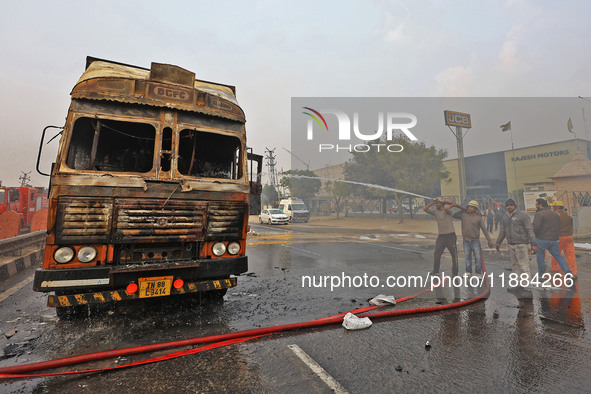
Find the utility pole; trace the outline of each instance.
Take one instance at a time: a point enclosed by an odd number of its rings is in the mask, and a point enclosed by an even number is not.
[[[281,199],[281,195],[279,190],[279,186],[277,182],[277,177],[275,169],[276,164],[275,159],[276,157],[274,153],[276,148],[271,149],[267,148],[265,151],[266,157],[265,157],[267,165],[269,181],[270,185],[277,191],[279,200]]]
[[[32,172],[28,172],[26,173],[22,171],[21,170],[22,175],[20,176],[19,177],[19,181],[21,182],[21,186],[28,186],[28,182],[30,181],[30,176],[28,175]]]

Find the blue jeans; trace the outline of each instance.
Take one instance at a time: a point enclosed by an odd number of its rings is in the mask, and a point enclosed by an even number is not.
[[[481,245],[479,240],[475,240],[471,241],[464,239],[463,244],[464,252],[466,260],[466,272],[471,274],[472,270],[472,255],[474,255],[475,271],[478,274],[482,274],[481,251]]]
[[[538,268],[538,273],[540,277],[544,274],[546,270],[545,257],[545,251],[547,250],[554,257],[565,274],[572,273],[567,264],[566,261],[559,251],[559,240],[548,240],[536,239],[537,246],[538,250],[536,256]]]

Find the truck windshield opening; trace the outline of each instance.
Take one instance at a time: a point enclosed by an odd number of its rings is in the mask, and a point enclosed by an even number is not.
[[[232,179],[234,180],[242,178],[241,142],[238,138],[230,136],[218,134],[185,129],[180,132],[178,166],[179,172],[183,175],[210,178]]]
[[[80,170],[87,170],[111,172],[133,172],[144,173],[152,170],[156,131],[152,125],[147,124],[81,117],[75,122],[69,147],[66,163],[69,168]]]

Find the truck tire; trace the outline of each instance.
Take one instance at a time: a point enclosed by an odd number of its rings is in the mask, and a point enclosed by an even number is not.
[[[87,305],[75,305],[77,306],[63,307],[56,307],[56,314],[59,319],[64,320],[76,320],[81,319],[88,316],[89,309]]]
[[[228,289],[227,288],[225,289],[214,290],[206,292],[206,297],[211,300],[221,300],[226,294]]]

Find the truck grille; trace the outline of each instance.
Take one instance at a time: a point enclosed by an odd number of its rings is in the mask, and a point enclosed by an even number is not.
[[[117,211],[115,227],[115,239],[121,240],[125,239],[136,240],[139,236],[143,241],[168,238],[194,239],[203,232],[204,215],[206,204],[202,202],[190,201],[174,201],[140,200],[122,200],[117,202]]]
[[[244,205],[240,203],[233,203],[231,204],[210,204],[207,209],[207,218],[208,216],[207,230],[208,238],[215,239],[223,238],[226,236],[239,236],[242,230],[244,214]]]
[[[57,242],[87,242],[91,238],[93,242],[132,243],[181,242],[193,242],[205,239],[227,239],[241,236],[244,223],[245,204],[236,202],[223,203],[219,202],[209,203],[204,201],[128,199],[94,198],[93,199],[64,197],[59,199],[56,238]]]
[[[112,212],[112,199],[95,199],[91,200],[72,198],[60,198],[58,205],[58,216],[62,216],[57,222],[62,224],[57,231],[58,240],[73,240],[82,237],[92,236],[97,238],[97,240],[104,240],[108,239],[110,231],[110,224]]]

